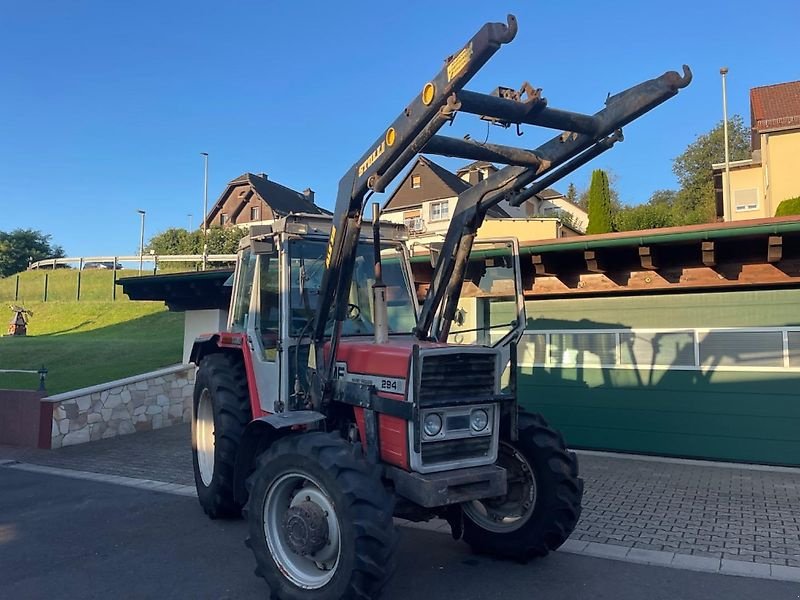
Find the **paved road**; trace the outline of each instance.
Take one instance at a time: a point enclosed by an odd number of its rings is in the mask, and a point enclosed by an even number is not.
[[[0,597],[17,599],[106,598],[254,599],[267,597],[267,586],[252,574],[253,558],[243,545],[244,525],[241,521],[208,521],[201,513],[195,499],[0,467]],[[441,598],[480,600],[528,598],[581,600],[586,599],[705,599],[713,597],[734,599],[768,598],[772,600],[800,599],[800,585],[793,583],[717,575],[639,565],[559,553],[527,565],[495,561],[470,554],[466,547],[439,533],[402,528],[398,572],[384,595],[387,600]]]
[[[580,456],[581,473],[585,481],[582,517],[571,537],[574,541],[595,542],[638,549],[672,552],[685,555],[750,562],[759,565],[769,573],[768,565],[800,567],[800,471],[760,471],[741,468],[643,461],[633,458],[584,455]],[[189,485],[194,485],[191,461],[189,425],[180,425],[154,431],[139,433],[51,451],[0,447],[0,457],[38,464]]]

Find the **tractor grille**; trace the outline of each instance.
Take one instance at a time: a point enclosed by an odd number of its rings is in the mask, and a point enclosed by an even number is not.
[[[423,443],[421,450],[421,455],[422,463],[426,465],[433,463],[443,463],[468,459],[488,457],[491,450],[492,440],[492,436],[479,437]]]
[[[487,399],[495,394],[495,373],[496,357],[495,353],[453,352],[454,353],[423,355],[419,396],[419,407],[426,407],[457,403],[470,398]]]

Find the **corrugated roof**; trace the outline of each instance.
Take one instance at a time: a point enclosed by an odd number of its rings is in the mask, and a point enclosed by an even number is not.
[[[790,82],[754,88],[750,89],[750,97],[753,127],[759,131],[789,127],[800,127],[800,81]]]

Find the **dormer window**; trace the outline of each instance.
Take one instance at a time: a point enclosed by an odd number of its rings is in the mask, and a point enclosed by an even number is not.
[[[420,188],[421,186],[421,176],[416,174],[413,174],[411,178],[411,185],[412,189]]]

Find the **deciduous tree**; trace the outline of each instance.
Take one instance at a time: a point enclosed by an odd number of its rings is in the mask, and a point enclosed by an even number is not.
[[[31,229],[16,229],[10,232],[0,231],[0,276],[5,277],[26,269],[30,263],[47,258],[59,258],[64,256],[64,250],[59,246],[51,243],[51,236],[40,231]]]

